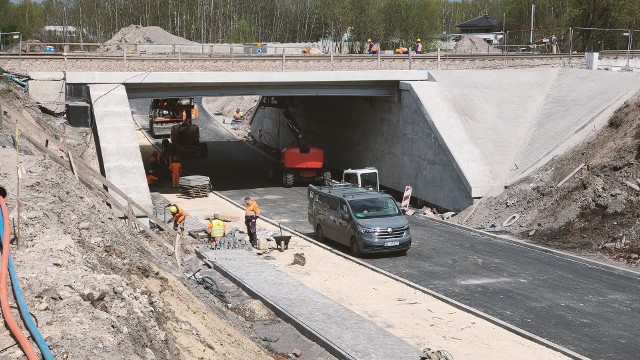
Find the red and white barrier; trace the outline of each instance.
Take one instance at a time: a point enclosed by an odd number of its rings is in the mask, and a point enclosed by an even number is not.
[[[412,187],[410,186],[406,186],[401,204],[401,208],[406,209],[410,208],[409,207],[410,200],[412,191]]]

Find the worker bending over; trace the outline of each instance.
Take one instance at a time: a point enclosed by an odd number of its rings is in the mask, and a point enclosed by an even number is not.
[[[237,112],[234,112],[233,116],[234,120],[241,120],[243,116],[243,115],[239,108],[235,111]]]
[[[225,236],[226,230],[226,226],[223,221],[219,219],[219,215],[214,213],[213,219],[210,219],[210,223],[208,227],[207,232],[210,238],[211,246],[214,247],[217,241],[221,238]]]
[[[368,39],[368,53],[371,54],[377,54],[378,52],[378,47],[376,43],[370,39]]]
[[[149,186],[153,186],[156,185],[156,184],[159,179],[158,177],[154,175],[154,171],[155,170],[149,169],[146,176],[147,181]]]
[[[245,223],[247,227],[247,231],[249,235],[249,239],[252,246],[257,247],[256,221],[260,215],[260,211],[257,202],[249,197],[245,197],[244,200],[246,205],[245,210]]]
[[[186,218],[189,214],[185,212],[182,208],[175,203],[170,203],[163,208],[168,208],[172,216],[167,222],[168,223],[173,222],[173,230],[178,231],[179,226],[183,236],[184,234],[184,223]]]

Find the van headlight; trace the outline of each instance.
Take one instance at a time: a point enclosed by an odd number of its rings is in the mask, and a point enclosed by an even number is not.
[[[358,229],[361,233],[368,234],[366,233],[372,234],[370,233],[375,233],[375,229],[366,228],[359,225],[358,224]]]

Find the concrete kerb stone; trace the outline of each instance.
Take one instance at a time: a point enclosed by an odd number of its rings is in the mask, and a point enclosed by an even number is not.
[[[271,301],[264,295],[235,276],[223,266],[209,260],[197,250],[198,257],[207,263],[211,267],[222,274],[248,294],[253,297],[259,300],[280,318],[293,326],[305,337],[313,341],[333,355],[341,359],[356,359],[343,351],[329,339],[319,334],[303,322],[290,314],[277,304]]]
[[[480,318],[526,339],[556,351],[573,359],[582,360],[589,360],[589,358],[564,347],[554,343],[520,328],[505,322],[497,318],[438,293],[390,273],[330,247],[311,238],[285,225],[280,225],[283,229],[324,249],[336,255],[356,263],[380,274],[402,283],[421,292],[425,293],[458,309]],[[500,240],[511,242],[515,244],[522,245],[521,243],[508,239],[499,237],[495,235],[474,229],[465,227],[461,225],[449,223],[444,221],[420,216],[422,218],[467,230],[491,237]],[[242,209],[242,205],[217,192],[212,192],[217,196]],[[265,217],[261,216],[261,219],[274,226],[278,226],[277,222]],[[551,249],[541,248],[547,250]]]

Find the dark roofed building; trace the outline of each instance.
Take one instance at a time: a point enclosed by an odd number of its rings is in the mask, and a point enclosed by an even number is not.
[[[491,33],[496,31],[497,25],[497,21],[485,14],[485,15],[469,20],[456,26],[459,28],[461,33]]]

